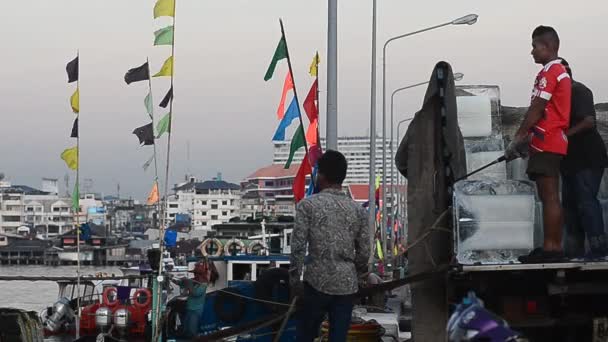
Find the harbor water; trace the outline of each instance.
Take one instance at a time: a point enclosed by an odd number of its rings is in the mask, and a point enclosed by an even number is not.
[[[52,281],[0,281],[0,307],[12,307],[39,312],[56,301],[58,293],[58,287],[56,283]],[[76,276],[76,266],[60,266],[56,267],[32,265],[10,266],[4,265],[0,267],[0,275],[23,276]],[[83,266],[81,269],[81,275],[93,275],[100,272],[110,274],[121,275],[122,273],[118,267],[109,267]]]

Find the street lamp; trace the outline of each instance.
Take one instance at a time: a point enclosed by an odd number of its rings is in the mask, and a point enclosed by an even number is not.
[[[428,84],[430,81],[426,81],[395,89],[391,94],[390,113],[391,130],[390,137],[390,155],[394,158],[395,156],[393,148],[394,116],[394,98],[396,94],[402,91]],[[390,169],[390,176],[391,178],[390,183],[390,187],[391,209],[394,199],[394,194],[395,192],[393,184],[394,180],[394,173],[395,166],[393,162]],[[465,75],[463,73],[454,73],[454,81],[461,81]],[[412,120],[412,118],[406,119],[399,122],[398,127],[397,141],[399,142],[399,127],[401,123]],[[399,183],[400,178],[398,175],[397,180],[397,188],[400,184]],[[397,208],[401,209],[398,202]],[[398,200],[399,198],[402,196],[398,196]]]
[[[470,14],[444,23],[408,33],[396,36],[389,39],[385,42],[383,47],[382,62],[383,66],[382,75],[383,80],[382,91],[382,140],[383,144],[382,149],[382,163],[383,167],[382,188],[382,219],[380,224],[382,237],[382,246],[384,251],[386,251],[386,221],[386,183],[387,185],[386,178],[386,52],[388,44],[395,40],[407,37],[446,26],[453,25],[471,25],[477,22],[478,16],[477,14]],[[371,163],[375,160],[375,151],[371,149],[370,153]],[[375,84],[372,82],[372,92],[375,93]],[[372,106],[375,106],[375,98],[372,96]],[[375,112],[372,110],[373,119],[375,119]],[[374,134],[374,132],[370,130],[370,134]],[[375,12],[374,14],[374,24],[375,22]],[[371,170],[370,172],[370,180],[371,178]]]
[[[399,212],[401,215],[401,217],[405,217],[404,216],[405,211],[403,203],[402,198],[403,197],[401,192],[399,192],[397,207],[399,208]],[[398,122],[397,129],[397,139],[399,142],[400,138],[400,128],[403,123],[413,120],[413,116],[412,118],[405,119]],[[400,181],[401,177],[399,175],[397,178],[397,187],[399,187],[401,182]],[[425,82],[420,84],[415,85],[415,86],[422,85],[429,82]],[[408,87],[404,87],[405,89],[409,89]]]

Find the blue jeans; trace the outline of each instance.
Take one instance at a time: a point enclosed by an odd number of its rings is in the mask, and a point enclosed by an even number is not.
[[[186,310],[184,317],[185,317],[184,322],[184,329],[183,329],[185,337],[194,337],[198,336],[199,332],[200,324],[199,325],[201,312],[194,310]]]
[[[350,325],[353,306],[353,295],[330,295],[319,292],[306,283],[304,283],[304,295],[302,299],[297,301],[300,303],[298,313],[296,331],[296,342],[312,342],[318,335],[321,324],[327,313],[329,317],[329,341],[334,342],[342,342],[346,341],[347,336]]]
[[[565,249],[567,256],[572,257],[579,257],[585,254],[585,235],[593,256],[603,256],[607,254],[608,250],[606,242],[606,235],[604,230],[603,213],[602,208],[597,197],[604,169],[585,169],[575,173],[562,176],[562,199],[566,224]]]

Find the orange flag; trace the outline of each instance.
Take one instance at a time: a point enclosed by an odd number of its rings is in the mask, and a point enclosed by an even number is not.
[[[285,106],[286,96],[288,91],[293,89],[294,88],[293,81],[291,77],[291,74],[288,70],[285,80],[284,84],[281,98],[277,111],[277,116],[279,120],[283,119],[283,118],[285,114]]]
[[[313,120],[310,124],[307,130],[306,137],[306,141],[307,141],[309,145],[313,145],[318,144],[318,120]]]
[[[147,202],[148,205],[152,205],[158,202],[159,200],[159,194],[158,183],[155,181],[152,189],[148,197]]]
[[[292,187],[295,202],[297,203],[305,197],[306,192],[305,188],[306,184],[306,176],[312,173],[312,169],[309,161],[308,154],[305,155],[299,168]]]

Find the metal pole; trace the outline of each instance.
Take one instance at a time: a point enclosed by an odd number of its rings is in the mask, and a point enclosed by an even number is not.
[[[326,113],[327,117],[326,130],[326,149],[338,150],[338,146],[337,109],[338,105],[337,100],[337,11],[337,0],[328,0],[328,23],[327,56],[327,94]]]
[[[371,74],[371,92],[370,115],[370,148],[369,171],[369,188],[368,211],[369,216],[368,221],[370,232],[372,247],[374,242],[375,230],[375,177],[376,141],[376,25],[377,0],[372,0],[372,29]]]
[[[387,223],[386,208],[386,183],[387,185],[386,176],[386,143],[387,145],[386,136],[386,52],[388,44],[393,41],[427,31],[453,24],[453,20],[445,23],[390,38],[383,44],[382,59],[382,116],[382,160],[383,170],[381,191],[382,207],[382,217],[380,225],[382,240],[382,247],[385,255],[387,250],[387,234],[386,227]]]

